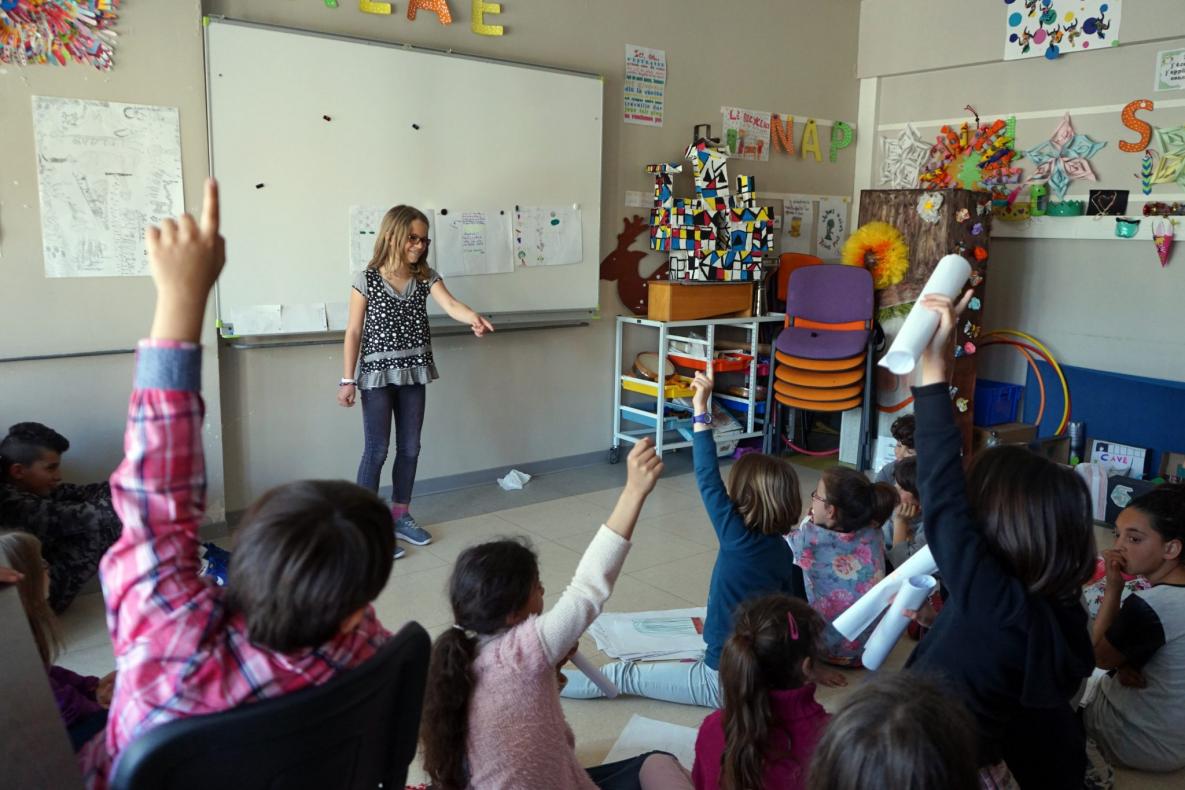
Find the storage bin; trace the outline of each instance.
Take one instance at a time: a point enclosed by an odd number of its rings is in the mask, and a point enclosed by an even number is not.
[[[690,398],[694,393],[690,378],[678,374],[668,379],[664,388],[666,400],[672,400],[676,398]],[[656,382],[646,380],[627,375],[621,375],[621,388],[658,398],[658,386]]]
[[[975,386],[973,423],[977,426],[983,427],[1016,421],[1019,403],[1025,388],[1020,385],[983,379],[978,379]]]

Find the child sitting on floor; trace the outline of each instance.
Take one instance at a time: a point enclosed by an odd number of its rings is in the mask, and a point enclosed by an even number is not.
[[[787,460],[757,453],[745,454],[732,465],[727,490],[720,474],[708,405],[713,386],[713,379],[698,372],[693,382],[694,415],[693,456],[698,487],[720,545],[711,578],[704,631],[706,650],[703,660],[692,662],[615,662],[601,668],[623,693],[718,709],[721,699],[718,669],[722,647],[732,631],[732,616],[736,607],[747,598],[770,593],[801,594],[791,551],[784,538],[801,513],[801,497],[796,472]],[[580,673],[570,673],[563,697],[584,699],[604,695]],[[844,678],[837,672],[818,679],[826,684],[843,684]]]
[[[1094,628],[1095,666],[1118,672],[1102,679],[1097,693],[1083,711],[1087,734],[1096,741],[1105,757],[1114,762],[1144,771],[1174,771],[1185,767],[1185,484],[1165,484],[1136,498],[1118,515],[1115,547],[1104,554],[1107,561],[1106,590]],[[1121,603],[1125,572],[1145,577],[1152,588],[1131,594]]]
[[[916,457],[906,457],[896,463],[893,473],[893,481],[900,501],[891,518],[892,534],[887,536],[887,555],[892,566],[896,568],[926,544],[923,519],[917,488],[917,464]]]
[[[691,787],[687,775],[670,755],[652,752],[623,762],[583,769],[576,758],[573,738],[560,705],[558,667],[571,657],[581,635],[601,611],[625,560],[639,512],[664,468],[649,438],[638,442],[628,456],[628,480],[611,515],[590,542],[569,585],[551,610],[545,612],[536,554],[520,541],[505,539],[472,546],[459,555],[449,582],[449,596],[455,622],[436,639],[427,682],[421,728],[424,766],[436,790],[513,790],[542,787],[551,790]],[[649,776],[666,772],[666,778]]]
[[[815,698],[815,685],[809,682],[824,624],[805,601],[783,595],[771,595],[743,602],[735,616],[733,633],[725,645],[719,666],[724,708],[708,715],[702,723],[697,736],[693,779],[697,790],[714,790],[719,787],[776,790],[799,790],[806,785],[807,767],[829,716]]]
[[[79,485],[62,482],[62,456],[70,448],[70,441],[51,428],[35,421],[14,424],[0,443],[0,528],[24,530],[39,539],[44,557],[50,564],[50,606],[56,612],[62,612],[74,599],[83,585],[95,575],[101,558],[118,537],[122,527],[112,505],[110,487],[107,482]],[[221,584],[225,584],[227,552],[211,543],[198,548],[205,572]]]
[[[911,790],[976,790],[1001,787],[985,781],[981,786],[978,770],[974,721],[957,698],[923,677],[908,672],[878,675],[850,696],[831,721],[814,754],[807,790],[870,790],[874,788],[907,788]]]
[[[807,596],[812,606],[829,624],[885,576],[885,549],[881,526],[897,504],[897,495],[892,487],[883,483],[871,483],[861,472],[842,467],[833,467],[824,471],[814,493],[807,520],[790,534],[787,540],[805,577]],[[872,628],[854,640],[843,639],[830,625],[825,631],[823,660],[840,666],[859,667],[863,645]]]
[[[50,586],[49,566],[43,558],[40,543],[36,537],[21,531],[2,531],[0,535],[0,567],[8,569],[3,580],[15,583],[40,657],[46,668],[55,700],[75,751],[105,727],[115,676],[114,671],[102,678],[80,675],[53,664],[62,647],[57,620],[47,603]]]
[[[199,578],[198,531],[205,507],[200,338],[208,295],[224,263],[224,243],[218,232],[217,186],[208,180],[200,229],[188,214],[146,232],[149,265],[158,294],[150,338],[139,345],[125,437],[125,459],[111,477],[112,500],[124,529],[102,560],[100,569],[118,675],[105,734],[86,743],[79,755],[89,788],[105,788],[118,755],[132,740],[169,721],[217,712],[321,684],[370,658],[390,636],[376,618],[371,603],[388,581],[394,550],[393,520],[385,504],[369,491],[342,481],[301,481],[273,488],[251,506],[240,525],[226,589]]]

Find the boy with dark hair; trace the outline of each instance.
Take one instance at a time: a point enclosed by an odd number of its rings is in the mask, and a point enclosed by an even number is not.
[[[890,559],[895,567],[900,565],[922,547],[926,545],[923,520],[917,485],[917,464],[916,457],[906,457],[896,462],[894,470],[894,482],[899,498],[899,504],[891,519],[893,526],[892,545],[888,553]]]
[[[896,442],[894,449],[894,460],[884,465],[874,476],[874,482],[896,485],[895,471],[902,460],[916,456],[916,451],[914,443],[915,419],[914,414],[907,414],[898,418],[892,423],[890,431]],[[891,568],[899,564],[899,560],[894,558],[901,555],[900,549],[895,554],[893,550],[896,541],[894,535],[895,530],[894,523],[901,506],[882,526],[887,556]],[[910,513],[906,518],[913,518]]]
[[[23,422],[12,426],[0,444],[0,527],[30,532],[40,540],[44,558],[50,565],[50,605],[57,613],[63,611],[76,596],[79,590],[95,573],[103,554],[119,535],[122,526],[112,507],[109,485],[105,482],[86,485],[61,483],[61,457],[71,446],[65,437],[41,423]]]
[[[158,298],[150,338],[140,343],[126,432],[124,461],[111,477],[113,503],[123,522],[123,534],[102,560],[101,571],[118,674],[106,732],[85,745],[80,755],[89,788],[105,788],[117,755],[135,738],[168,721],[221,711],[322,683],[370,658],[390,635],[378,621],[370,604],[386,583],[393,563],[394,538],[392,516],[381,500],[367,490],[344,482],[306,481],[281,486],[263,495],[243,520],[226,590],[198,578],[197,531],[205,506],[205,481],[201,431],[204,408],[200,393],[200,334],[207,298],[224,262],[224,243],[218,232],[217,186],[210,179],[200,228],[188,214],[147,230],[145,239]]]

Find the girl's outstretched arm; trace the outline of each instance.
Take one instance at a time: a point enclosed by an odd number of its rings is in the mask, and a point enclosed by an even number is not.
[[[485,333],[495,331],[492,323],[472,309],[452,296],[442,280],[438,280],[431,286],[430,293],[436,302],[450,317],[459,322],[470,325],[475,335],[481,338]]]

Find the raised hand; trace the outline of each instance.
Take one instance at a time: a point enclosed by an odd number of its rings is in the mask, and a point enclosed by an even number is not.
[[[920,302],[921,306],[938,314],[939,324],[932,339],[922,354],[922,385],[946,382],[949,362],[953,355],[952,343],[957,320],[964,310],[972,297],[973,291],[968,289],[957,304],[944,295],[933,293],[921,297]]]
[[[219,232],[219,208],[217,183],[208,178],[205,188],[205,198],[200,225],[187,213],[175,220],[166,218],[159,226],[149,227],[144,234],[150,269],[157,291],[157,302],[151,337],[197,342],[199,338],[208,295],[225,262],[225,244]]]
[[[636,443],[629,454],[627,461],[628,470],[627,475],[626,491],[642,497],[647,496],[654,488],[664,468],[661,459],[654,449],[654,440],[648,437]]]
[[[710,398],[714,388],[714,373],[709,362],[707,373],[697,371],[692,381],[693,395],[693,407],[696,414],[708,412]]]

